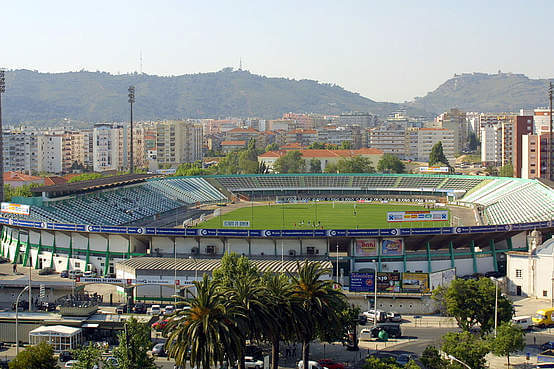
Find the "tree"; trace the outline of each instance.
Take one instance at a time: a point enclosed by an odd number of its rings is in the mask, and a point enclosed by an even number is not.
[[[444,369],[448,367],[448,362],[441,358],[439,351],[435,346],[427,346],[421,355],[420,360],[426,369]]]
[[[498,169],[495,167],[491,165],[487,165],[486,169],[485,170],[486,173],[491,176],[498,176]]]
[[[259,277],[260,274],[256,266],[246,257],[242,255],[240,256],[236,253],[226,253],[221,259],[220,266],[212,272],[213,280],[216,281],[217,285],[226,288],[230,288],[234,285],[237,276],[252,277]]]
[[[9,369],[58,369],[57,360],[54,356],[54,352],[51,345],[43,341],[20,352],[9,364]]]
[[[271,151],[275,151],[279,150],[279,145],[276,143],[272,143],[268,145],[267,145],[265,149],[265,152]]]
[[[441,297],[434,295],[434,297],[444,299],[439,303],[444,303],[447,313],[455,318],[459,327],[468,332],[474,325],[479,325],[481,329],[481,335],[488,333],[494,326],[495,296],[495,285],[489,278],[481,278],[477,281],[473,280],[455,279],[450,285]],[[513,307],[511,302],[498,291],[498,322],[503,322],[510,321],[513,314]]]
[[[343,310],[346,305],[345,295],[340,291],[333,289],[332,281],[320,279],[326,271],[321,269],[319,263],[306,260],[303,264],[298,263],[298,276],[291,275],[293,288],[292,303],[300,308],[303,316],[298,320],[294,322],[295,326],[296,335],[300,340],[302,344],[302,357],[304,368],[308,368],[309,350],[309,344],[321,332],[326,329],[340,329],[340,321],[339,312]]]
[[[235,174],[239,173],[239,154],[236,152],[231,152],[225,156],[222,160],[220,160],[217,166],[217,174]]]
[[[343,141],[340,146],[340,149],[347,150],[351,150],[352,148],[352,142],[350,141]]]
[[[138,322],[134,317],[126,321],[124,331],[118,334],[119,345],[114,350],[114,356],[117,360],[118,364],[118,368],[125,369],[141,368],[142,369],[153,369],[157,368],[152,357],[146,353],[152,348],[151,335],[151,329],[148,324]],[[105,363],[108,365],[112,365],[112,363]]]
[[[469,150],[473,151],[477,150],[480,144],[479,140],[478,140],[477,136],[474,132],[470,132],[468,139],[469,141],[468,146]]]
[[[310,160],[310,173],[321,173],[321,161],[318,159],[314,158]]]
[[[443,336],[441,349],[447,354],[453,356],[457,359],[465,363],[473,369],[486,369],[486,362],[485,357],[489,351],[488,343],[478,337],[467,331],[462,332],[450,332]],[[456,369],[466,369],[463,365],[454,361],[449,366],[449,368]]]
[[[443,146],[441,141],[438,141],[432,148],[429,157],[429,165],[432,166],[439,164],[443,164],[447,166],[450,166],[448,161],[444,154],[443,150]]]
[[[271,357],[271,369],[278,369],[279,359],[279,350],[280,340],[291,337],[291,332],[294,332],[292,322],[301,318],[301,310],[295,305],[291,304],[291,299],[293,292],[292,286],[288,278],[283,274],[270,274],[268,273],[263,275],[263,281],[267,295],[267,307],[274,319],[264,327],[264,335],[271,343],[272,350]]]
[[[298,151],[289,151],[284,155],[278,158],[275,162],[273,167],[276,172],[281,173],[303,173],[305,166],[305,162],[300,152]]]
[[[377,165],[377,170],[382,173],[403,173],[405,170],[405,166],[396,155],[385,153],[379,161]]]
[[[510,354],[516,352],[523,350],[525,347],[524,333],[522,329],[511,322],[503,322],[497,329],[496,337],[490,337],[490,346],[493,353],[498,356],[506,356],[508,367],[510,366]]]
[[[371,173],[376,172],[372,165],[372,163],[368,158],[361,156],[356,156],[349,158],[344,158],[340,159],[337,163],[337,171],[340,173]]]
[[[169,356],[173,357],[178,365],[185,366],[187,360],[195,367],[205,369],[210,369],[210,365],[216,366],[226,360],[234,362],[240,349],[241,333],[232,319],[236,316],[236,309],[220,291],[217,283],[209,280],[207,275],[204,275],[202,280],[193,282],[196,289],[196,297],[183,301],[184,309],[174,315],[169,321],[164,331],[170,333],[166,345]]]
[[[388,358],[380,359],[371,355],[366,361],[367,362],[363,365],[363,369],[418,369],[420,368],[412,359],[404,366],[399,364],[392,358]]]
[[[101,178],[105,176],[99,173],[84,173],[76,176],[75,176],[68,180],[68,183],[72,183],[77,182],[91,180]]]
[[[79,369],[91,369],[100,362],[102,362],[102,352],[100,348],[91,343],[82,347],[73,351],[74,357],[78,362],[74,366],[74,368]]]
[[[512,164],[510,163],[509,163],[499,168],[499,176],[502,177],[513,177],[514,175],[514,169]]]

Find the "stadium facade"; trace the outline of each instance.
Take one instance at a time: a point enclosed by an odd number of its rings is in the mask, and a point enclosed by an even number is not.
[[[350,273],[373,269],[383,272],[398,272],[431,273],[455,267],[457,276],[490,271],[504,271],[506,251],[527,251],[527,237],[530,230],[540,230],[546,239],[552,236],[554,212],[554,191],[539,181],[510,178],[428,175],[339,174],[315,175],[248,175],[156,178],[146,175],[128,175],[67,185],[36,188],[35,198],[17,199],[13,202],[30,204],[29,214],[2,214],[0,221],[2,225],[0,254],[13,262],[36,268],[51,267],[58,271],[75,269],[96,271],[103,276],[117,272],[117,264],[136,257],[193,258],[197,260],[216,259],[229,252],[243,254],[255,260],[288,261],[311,259],[331,262],[336,275],[347,285]],[[169,222],[181,224],[183,219],[193,219],[203,216],[202,205],[244,200],[256,201],[288,198],[307,200],[321,199],[355,201],[429,201],[466,210],[472,214],[472,221],[444,227],[410,228],[409,223],[398,223],[399,227],[382,229],[241,229],[225,227],[214,229],[155,226]]]

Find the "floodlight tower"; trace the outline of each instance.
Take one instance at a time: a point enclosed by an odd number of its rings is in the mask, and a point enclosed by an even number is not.
[[[553,172],[554,174],[553,165],[554,165],[553,160],[553,152],[554,154],[553,145],[553,106],[553,85],[551,81],[549,84],[549,118],[550,122],[549,131],[550,129],[549,135],[548,156],[547,160],[548,166],[549,180],[553,180]]]
[[[130,174],[134,174],[134,157],[133,159],[134,154],[133,125],[133,104],[135,101],[135,87],[131,85],[128,89],[128,101],[130,104],[130,159]]]
[[[4,170],[3,163],[3,142],[2,121],[2,115],[1,102],[2,94],[5,93],[5,71],[2,69],[0,69],[0,202],[4,200],[4,183],[3,174]]]

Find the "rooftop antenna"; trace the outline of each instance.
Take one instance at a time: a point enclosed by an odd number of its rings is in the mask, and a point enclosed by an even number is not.
[[[143,74],[143,63],[142,54],[142,50],[140,50],[140,66],[139,70],[140,74]]]
[[[239,71],[242,71],[242,60],[240,57],[239,62]]]

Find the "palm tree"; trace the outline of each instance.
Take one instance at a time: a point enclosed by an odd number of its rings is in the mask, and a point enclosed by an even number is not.
[[[291,275],[293,287],[292,303],[300,307],[303,313],[299,320],[295,320],[296,334],[302,343],[302,358],[305,369],[308,369],[309,351],[309,345],[311,341],[315,339],[318,334],[330,330],[341,330],[339,313],[347,306],[344,294],[340,291],[333,289],[332,281],[320,279],[327,272],[316,262],[309,262],[307,259],[303,264],[297,263],[298,271],[298,276]]]
[[[272,352],[272,358],[271,369],[278,369],[280,340],[286,337],[288,338],[294,335],[293,322],[300,319],[302,312],[298,305],[293,305],[292,302],[293,289],[289,279],[284,274],[264,274],[263,280],[268,298],[267,303],[267,307],[274,319],[264,326],[264,337],[271,342]]]
[[[177,365],[184,365],[189,355],[191,366],[205,369],[209,369],[211,364],[216,365],[226,360],[235,361],[241,345],[241,335],[232,319],[241,315],[219,290],[217,284],[209,280],[206,274],[202,281],[193,282],[197,292],[195,297],[185,301],[183,311],[176,313],[170,320],[164,330],[170,334],[166,346],[170,356],[175,358]]]
[[[236,313],[233,317],[238,329],[241,333],[238,357],[238,369],[245,369],[244,355],[245,356],[246,341],[261,338],[265,327],[273,322],[274,318],[268,308],[268,300],[265,288],[261,283],[259,276],[245,274],[241,275],[237,275],[229,287],[222,287],[228,300],[236,309]]]

